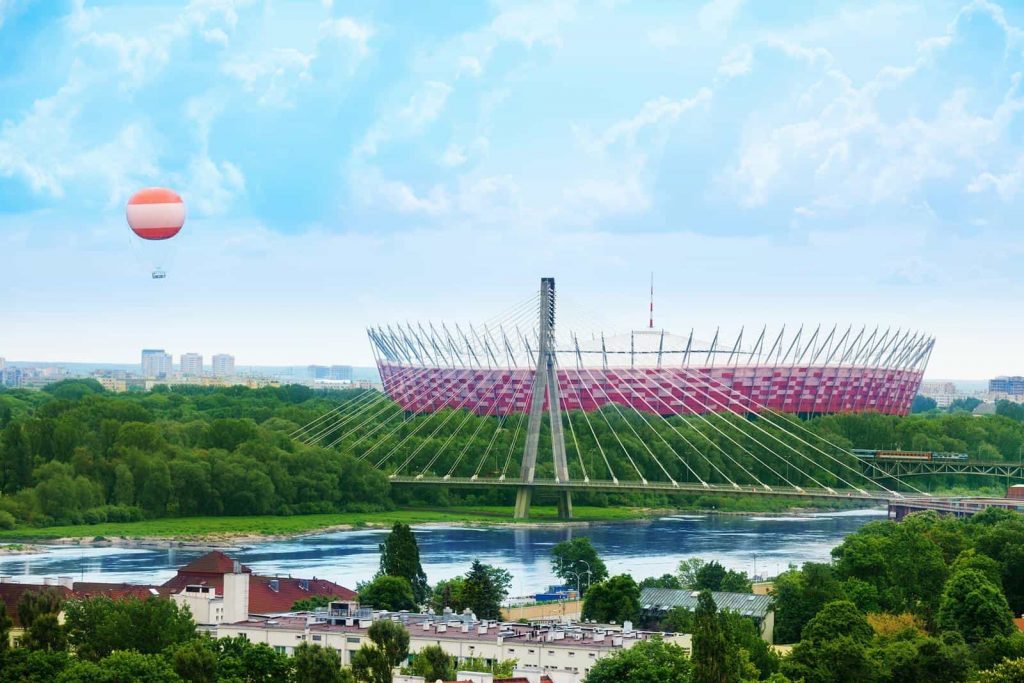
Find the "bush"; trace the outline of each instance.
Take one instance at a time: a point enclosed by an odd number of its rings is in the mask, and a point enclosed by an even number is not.
[[[14,528],[16,523],[15,517],[9,512],[0,510],[0,529],[9,530]]]

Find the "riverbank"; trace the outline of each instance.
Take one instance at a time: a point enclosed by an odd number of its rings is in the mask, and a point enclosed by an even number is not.
[[[398,522],[413,525],[513,525],[521,526],[580,525],[602,522],[622,522],[643,520],[680,513],[754,514],[820,511],[816,508],[787,508],[746,510],[632,507],[602,507],[574,506],[574,517],[571,521],[559,520],[555,506],[532,506],[530,520],[517,522],[511,518],[511,509],[505,506],[474,506],[444,508],[414,508],[380,512],[362,512],[284,516],[257,516],[166,518],[133,522],[43,527],[23,527],[0,532],[0,542],[131,546],[135,547],[234,546],[269,540],[282,540],[305,535],[357,529],[387,528]]]

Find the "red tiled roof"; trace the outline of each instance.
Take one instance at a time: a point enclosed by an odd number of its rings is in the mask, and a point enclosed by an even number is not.
[[[88,598],[104,596],[116,600],[130,597],[145,600],[158,594],[159,586],[120,583],[122,584],[95,582],[77,582],[73,583],[73,593],[75,597]]]
[[[220,551],[211,551],[188,564],[178,570],[179,574],[185,573],[190,574],[218,574],[231,573],[234,569],[234,560],[224,553]],[[250,569],[244,565],[240,565],[243,572],[247,573],[251,573]]]
[[[11,618],[15,627],[21,626],[17,608],[22,596],[26,593],[51,591],[56,592],[61,599],[68,599],[73,595],[66,587],[57,585],[22,584],[14,583],[0,583],[0,602],[5,603],[7,616]]]
[[[320,595],[347,601],[355,601],[359,599],[356,592],[327,580],[264,576],[250,573],[249,592],[249,612],[253,614],[264,614],[285,612],[290,611],[293,604],[300,600]],[[223,574],[231,571],[232,559],[222,553],[217,553],[227,560],[228,572],[196,571],[192,567],[214,554],[212,553],[178,570],[177,575],[166,582],[160,588],[160,593],[167,595],[181,592],[187,585],[205,585],[214,588],[219,596],[223,591]],[[213,562],[208,562],[198,565],[202,568],[213,566]],[[277,581],[277,590],[271,589],[271,581]],[[224,566],[223,560],[217,559],[217,566]],[[250,571],[247,567],[243,571]]]
[[[256,614],[273,613],[289,611],[295,602],[315,596],[322,595],[346,601],[357,601],[359,596],[354,591],[329,581],[321,579],[310,580],[253,575],[250,580],[249,595],[249,612]],[[277,581],[277,591],[271,589],[271,581]]]
[[[1015,618],[1014,621],[1015,624],[1020,631],[1024,631],[1024,617],[1020,617],[1022,618]]]

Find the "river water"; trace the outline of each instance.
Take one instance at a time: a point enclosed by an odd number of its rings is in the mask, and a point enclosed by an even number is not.
[[[610,523],[585,526],[492,527],[424,526],[415,528],[422,564],[431,583],[464,573],[473,559],[508,569],[513,575],[512,595],[529,595],[555,582],[548,558],[552,545],[575,536],[589,536],[612,574],[628,572],[637,580],[674,571],[680,560],[691,557],[720,561],[726,567],[771,577],[791,564],[828,560],[830,551],[847,535],[868,522],[885,517],[885,510],[850,511],[787,516],[674,515],[643,522]],[[161,583],[174,575],[177,568],[205,552],[191,549],[103,548],[54,545],[42,553],[0,557],[0,574],[21,582],[40,582],[44,577],[69,576],[81,581]],[[285,541],[270,541],[227,550],[258,573],[325,578],[354,589],[357,582],[371,578],[378,566],[378,547],[387,530],[355,530],[307,536]]]

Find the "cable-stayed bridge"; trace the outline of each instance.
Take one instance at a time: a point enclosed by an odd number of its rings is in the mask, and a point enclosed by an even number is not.
[[[554,279],[543,278],[539,292],[482,325],[410,324],[377,327],[368,330],[386,393],[365,392],[295,431],[292,436],[308,444],[342,449],[386,472],[394,485],[480,489],[511,488],[516,491],[515,517],[526,518],[534,494],[554,498],[561,517],[571,517],[573,492],[629,492],[789,496],[879,501],[926,493],[887,466],[860,460],[837,438],[810,429],[794,413],[879,412],[905,415],[921,380],[934,341],[926,335],[899,330],[820,328],[768,335],[765,328],[745,342],[743,332],[731,343],[721,341],[717,330],[710,342],[652,329],[607,338],[603,333],[580,334],[578,325],[557,334]]]

